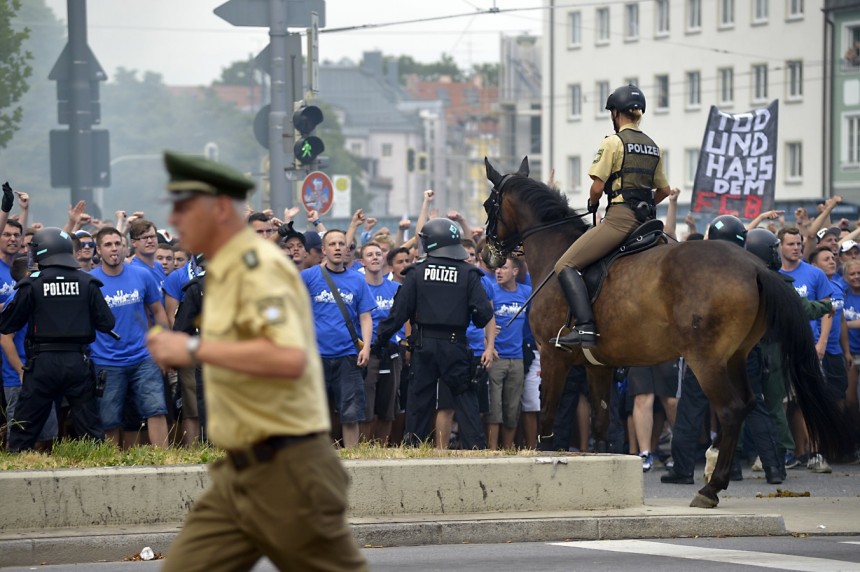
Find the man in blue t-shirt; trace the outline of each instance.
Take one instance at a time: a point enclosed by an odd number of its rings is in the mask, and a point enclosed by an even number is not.
[[[162,447],[167,447],[166,404],[161,370],[152,359],[146,347],[145,337],[149,327],[147,311],[153,316],[156,324],[167,327],[167,317],[161,301],[161,290],[152,273],[138,266],[124,264],[122,237],[117,229],[105,226],[95,236],[101,264],[90,273],[104,284],[101,290],[116,319],[115,331],[120,337],[119,341],[99,332],[91,348],[91,356],[98,375],[106,371],[106,383],[103,397],[99,398],[99,409],[107,438],[119,445],[126,392],[131,392],[139,416],[146,420],[150,443]]]
[[[365,421],[360,424],[360,431],[365,438],[377,440],[384,444],[389,440],[392,424],[397,411],[397,390],[400,384],[400,372],[402,365],[399,349],[399,341],[405,338],[404,327],[381,349],[379,353],[371,352],[364,380],[364,385],[366,398]],[[380,244],[372,241],[363,245],[360,250],[360,259],[364,268],[364,276],[376,305],[371,314],[373,325],[373,342],[376,338],[376,330],[380,321],[388,316],[398,289],[400,285],[386,278],[383,261],[386,255]]]
[[[812,301],[823,300],[829,300],[831,296],[832,286],[823,271],[802,260],[802,242],[799,230],[792,227],[786,227],[779,231],[780,246],[782,261],[781,273],[791,276],[794,280],[793,285],[800,296]],[[832,316],[825,316],[820,323],[814,320],[810,322],[820,359],[825,353],[827,338],[821,336],[821,326],[832,321]]]
[[[155,259],[155,255],[158,248],[158,236],[155,225],[150,221],[143,219],[139,219],[132,222],[129,228],[129,237],[132,245],[135,249],[135,253],[129,265],[142,268],[150,272],[156,281],[159,289],[159,296],[163,297],[161,289],[167,275],[160,262]]]
[[[355,447],[359,440],[359,422],[365,421],[366,398],[361,369],[367,366],[369,360],[373,323],[371,312],[376,305],[365,279],[360,273],[345,267],[348,250],[344,231],[334,229],[326,232],[323,238],[323,252],[326,258],[324,264],[305,269],[301,275],[310,295],[318,345],[323,364],[326,388],[330,403],[338,412],[342,426],[344,447]],[[326,272],[335,285],[348,315],[349,323],[360,338],[361,345],[354,339],[323,272]]]
[[[844,409],[844,402],[848,385],[848,380],[846,366],[846,357],[850,355],[847,326],[843,311],[845,303],[845,294],[835,281],[837,264],[835,255],[828,249],[821,248],[814,252],[810,259],[814,266],[822,270],[831,282],[832,288],[831,302],[833,310],[831,327],[828,333],[825,354],[822,360],[822,365],[828,386],[830,399],[836,402],[840,409]]]
[[[11,266],[21,247],[23,228],[21,224],[15,220],[8,220],[0,236],[0,300],[5,300],[13,294],[16,281],[12,278],[11,271]]]
[[[489,371],[490,401],[489,413],[485,418],[488,449],[498,449],[499,441],[499,426],[502,425],[501,438],[502,449],[511,449],[520,414],[521,401],[524,385],[523,344],[523,335],[526,313],[520,311],[531,293],[531,287],[518,283],[517,278],[523,267],[522,261],[516,257],[508,257],[504,265],[496,270],[496,284],[493,291],[494,315],[498,330],[495,340],[495,349],[500,357],[492,365]],[[518,311],[519,314],[510,326],[505,326]]]

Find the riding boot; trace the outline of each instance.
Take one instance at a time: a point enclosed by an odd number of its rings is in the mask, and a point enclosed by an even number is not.
[[[575,324],[571,331],[565,336],[551,339],[549,343],[565,346],[580,346],[587,348],[595,347],[597,336],[593,313],[585,283],[579,271],[574,268],[565,268],[559,274],[558,278],[563,293],[574,316]]]

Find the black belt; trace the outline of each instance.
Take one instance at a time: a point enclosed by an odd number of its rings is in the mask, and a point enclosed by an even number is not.
[[[466,330],[464,329],[450,327],[428,326],[420,326],[421,335],[424,337],[434,339],[445,339],[453,342],[466,339]]]
[[[313,433],[311,434],[297,436],[283,435],[270,437],[253,445],[248,448],[239,450],[227,451],[227,457],[238,472],[255,464],[271,462],[277,452],[285,448],[316,438],[321,433]]]
[[[32,345],[33,352],[38,353],[43,352],[68,352],[87,353],[88,349],[87,345],[82,344],[62,343],[36,343]]]

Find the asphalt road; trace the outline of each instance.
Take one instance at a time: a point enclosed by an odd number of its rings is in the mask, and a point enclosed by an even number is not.
[[[802,538],[790,537],[685,539],[652,541],[646,540],[633,540],[481,545],[459,545],[368,549],[363,551],[374,571],[463,571],[509,572],[570,571],[658,570],[665,572],[752,570],[764,568],[818,572],[841,570],[860,571],[860,537],[819,536]],[[63,571],[125,572],[132,570],[154,571],[160,569],[161,562],[154,561],[9,568],[3,570],[18,571],[30,570]],[[253,569],[258,572],[276,570],[267,560]]]

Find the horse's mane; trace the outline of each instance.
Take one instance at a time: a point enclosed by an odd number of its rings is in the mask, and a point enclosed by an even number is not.
[[[551,222],[580,214],[569,206],[567,197],[557,190],[551,188],[542,182],[520,175],[513,175],[504,185],[505,192],[512,192],[532,212],[536,220],[542,223]],[[576,230],[578,235],[584,233],[588,228],[582,217],[572,219],[570,223]]]

